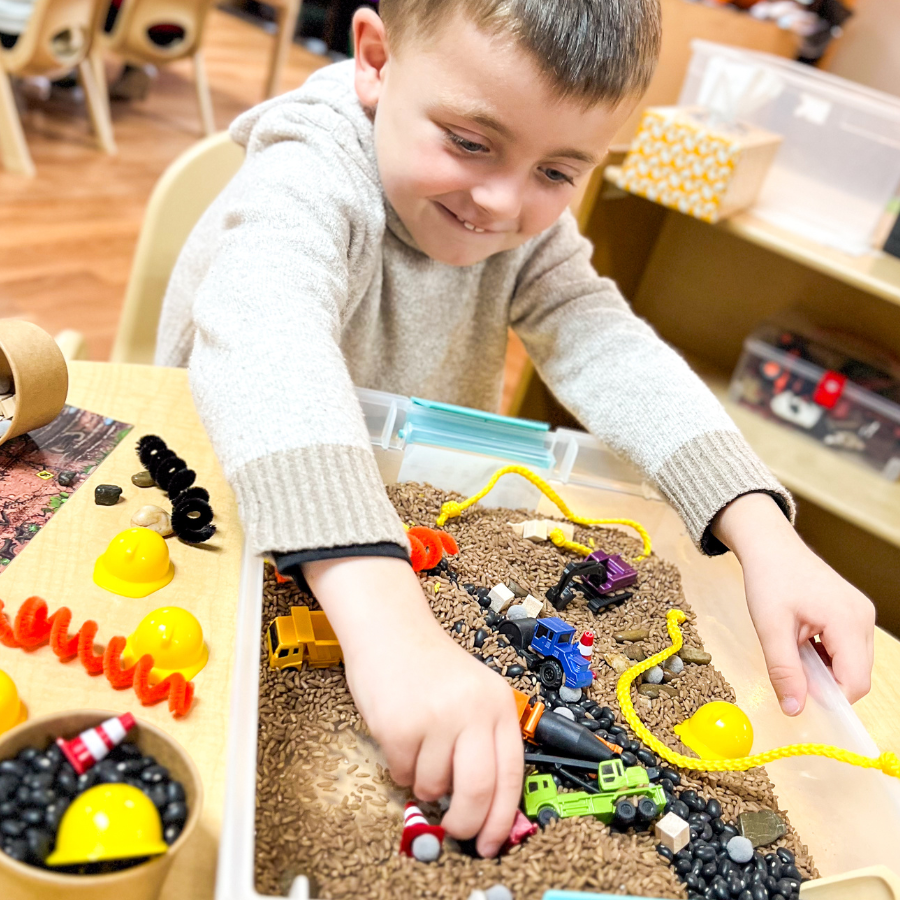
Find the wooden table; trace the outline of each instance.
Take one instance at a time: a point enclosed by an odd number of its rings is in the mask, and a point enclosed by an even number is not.
[[[217,848],[223,810],[234,633],[243,537],[234,500],[192,403],[186,371],[143,366],[72,362],[68,402],[135,425],[132,431],[0,576],[0,593],[8,613],[15,613],[22,601],[35,593],[46,600],[51,612],[63,604],[73,611],[72,631],[89,617],[99,622],[98,642],[130,633],[148,612],[165,605],[183,606],[201,622],[210,651],[209,663],[195,678],[196,694],[193,708],[184,720],[173,719],[165,702],[142,708],[131,690],[115,692],[104,678],[87,676],[77,659],[63,666],[47,646],[31,653],[0,646],[0,667],[14,679],[31,717],[67,709],[92,708],[130,711],[170,733],[190,753],[201,772],[205,794],[204,810],[198,828],[174,864],[161,897],[167,900],[199,900],[213,896]],[[132,512],[148,502],[170,509],[166,496],[158,488],[137,489],[129,477],[142,468],[134,450],[136,439],[146,433],[157,433],[197,471],[197,482],[209,491],[218,529],[212,541],[194,548],[171,538],[167,543],[177,571],[172,583],[143,599],[125,599],[97,587],[91,578],[95,559],[119,531],[129,527]],[[94,505],[93,488],[98,483],[114,483],[124,487],[123,498],[115,508]]]
[[[52,610],[64,604],[73,610],[73,626],[94,617],[100,625],[98,640],[129,633],[146,613],[162,605],[182,605],[198,616],[210,647],[209,664],[196,678],[196,704],[184,721],[173,720],[165,703],[146,708],[136,706],[132,692],[114,692],[102,678],[89,678],[76,661],[62,666],[47,646],[31,653],[0,647],[0,667],[13,677],[32,716],[72,708],[130,709],[175,737],[191,753],[204,779],[205,803],[200,826],[171,871],[162,895],[165,900],[198,900],[213,896],[217,842],[222,820],[230,699],[231,668],[242,539],[235,503],[194,408],[185,371],[142,366],[71,362],[69,402],[134,424],[133,431],[0,576],[0,594],[10,612],[32,593],[46,598]],[[210,491],[219,529],[214,539],[200,548],[169,541],[177,575],[169,586],[141,600],[124,599],[94,586],[91,575],[95,558],[118,531],[128,527],[132,511],[144,503],[166,502],[157,488],[139,489],[130,484],[130,475],[140,468],[134,453],[135,439],[144,433],[158,433],[196,469],[199,482]],[[900,643],[881,631],[876,636],[876,662],[873,692],[855,707],[861,719],[881,749],[900,748],[900,723],[894,714],[900,703],[896,672],[900,670]],[[671,556],[681,569],[688,593],[713,585],[719,596],[741,590],[737,562],[728,557],[709,561],[693,554],[679,559]],[[645,522],[659,536],[658,551],[666,557],[670,534],[675,547],[671,510],[655,501],[656,517]],[[125,499],[112,509],[93,505],[93,486],[104,481],[123,485]]]

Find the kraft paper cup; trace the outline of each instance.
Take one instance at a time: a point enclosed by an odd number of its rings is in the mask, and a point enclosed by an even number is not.
[[[60,413],[65,403],[68,389],[68,374],[65,360],[57,344],[49,334],[30,322],[11,319],[0,319],[0,383],[11,377],[16,398],[15,413],[5,433],[0,433],[0,444],[13,438],[48,424]],[[8,423],[1,422],[0,430]]]
[[[107,874],[83,876],[57,873],[18,862],[0,851],[0,899],[5,900],[156,900],[175,857],[190,838],[199,820],[202,804],[202,787],[198,771],[188,754],[168,735],[154,726],[138,719],[126,738],[126,742],[136,742],[144,752],[155,757],[185,788],[188,817],[182,832],[166,853],[129,869]],[[45,749],[59,736],[70,738],[120,713],[107,711],[83,710],[43,716],[16,727],[0,737],[0,760],[12,758],[27,745]]]

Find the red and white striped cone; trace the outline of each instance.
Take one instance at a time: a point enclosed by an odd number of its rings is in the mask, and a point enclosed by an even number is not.
[[[404,824],[399,851],[400,853],[424,862],[436,860],[440,854],[441,844],[445,835],[445,831],[442,826],[429,824],[419,808],[414,803],[407,803],[404,812]]]
[[[77,737],[68,741],[60,737],[55,741],[78,775],[83,774],[95,764],[107,756],[112,749],[123,741],[127,733],[136,724],[132,713],[126,713],[119,716],[108,719],[96,727],[84,731]]]
[[[579,641],[578,648],[581,655],[587,660],[591,660],[592,656],[594,640],[594,634],[590,631],[585,631],[582,635]]]

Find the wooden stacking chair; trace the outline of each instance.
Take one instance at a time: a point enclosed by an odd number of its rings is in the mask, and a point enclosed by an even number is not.
[[[32,176],[35,172],[14,99],[9,76],[26,77],[32,76],[57,77],[75,69],[84,92],[93,128],[102,149],[109,154],[116,154],[106,90],[98,84],[88,60],[99,5],[107,0],[36,0],[28,25],[12,48],[0,49],[0,157],[5,168],[12,172]]]
[[[180,155],[160,177],[149,200],[137,245],[110,362],[153,364],[158,322],[169,279],[182,247],[197,221],[238,170],[244,158],[244,148],[233,142],[226,131],[204,139]]]
[[[150,64],[160,66],[188,57],[193,58],[195,82],[203,131],[207,136],[216,132],[210,91],[200,47],[206,17],[213,0],[123,0],[111,32],[99,31],[94,42],[91,58],[96,79],[106,89],[103,58],[106,51],[136,65]],[[183,35],[165,43],[153,41],[150,30],[163,25],[173,25],[182,29]]]
[[[275,9],[276,23],[276,30],[273,49],[269,61],[265,90],[265,99],[271,98],[279,93],[283,70],[287,60],[289,50],[295,33],[302,4],[302,0],[264,0]]]

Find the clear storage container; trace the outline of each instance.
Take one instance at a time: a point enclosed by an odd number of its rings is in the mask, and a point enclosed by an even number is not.
[[[900,182],[900,99],[809,67],[767,54],[695,39],[693,53],[678,105],[709,105],[714,97],[731,96],[742,119],[783,136],[783,140],[752,212],[758,216],[801,235],[854,254],[869,252],[883,215]],[[742,103],[740,97],[753,94],[757,102]]]
[[[864,345],[855,346],[846,335],[828,333],[806,325],[801,331],[796,325],[783,326],[773,322],[763,326],[745,341],[743,353],[733,376],[730,389],[731,399],[758,412],[767,418],[806,433],[830,448],[874,467],[890,480],[900,478],[900,365],[889,356]]]
[[[805,742],[835,744],[865,755],[876,755],[876,747],[812,647],[804,644],[800,653],[810,688],[804,713],[791,720],[782,715],[768,681],[764,660],[744,602],[738,563],[731,554],[701,561],[677,515],[635,471],[588,434],[562,429],[551,431],[536,425],[362,389],[358,391],[380,470],[386,483],[425,480],[438,487],[470,495],[482,487],[497,468],[528,456],[543,458],[543,465],[532,465],[580,515],[638,518],[653,536],[654,551],[681,568],[684,592],[696,613],[704,643],[754,724],[755,750]],[[790,811],[791,822],[810,845],[822,874],[831,874],[876,863],[896,864],[896,835],[900,833],[900,784],[884,775],[819,758],[799,757],[771,764],[768,769],[783,808]],[[227,790],[218,862],[215,900],[264,900],[254,887],[257,735],[263,560],[245,551],[240,586],[228,751]],[[554,516],[559,512],[523,478],[505,478],[483,501],[484,505],[532,508]],[[300,874],[289,891],[291,900],[310,900],[310,882]],[[496,445],[489,448],[482,425],[500,429],[492,432]]]

